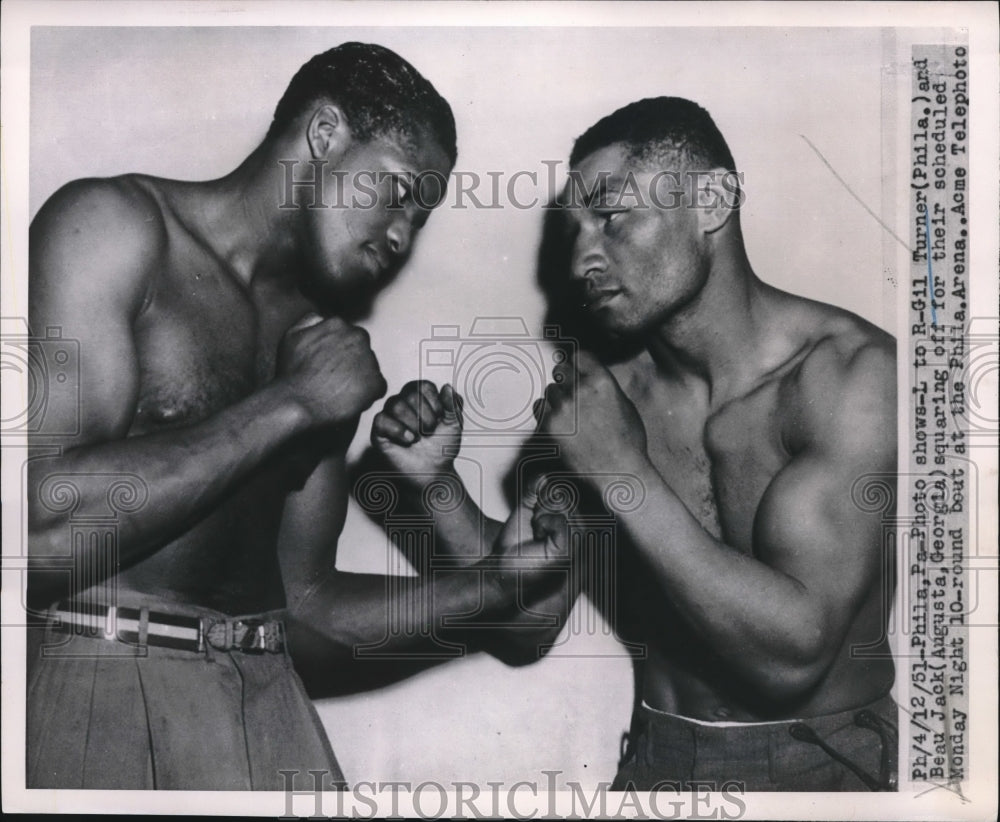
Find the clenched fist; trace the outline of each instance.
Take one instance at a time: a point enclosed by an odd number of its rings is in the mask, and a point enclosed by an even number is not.
[[[322,319],[315,315],[310,315],[288,330],[278,348],[275,380],[288,394],[290,399],[307,412],[314,426],[348,423],[354,420],[386,392],[387,386],[370,345],[369,335],[364,329],[351,325],[339,318]]]
[[[374,418],[371,436],[372,445],[385,456],[394,468],[406,474],[427,477],[451,471],[461,443],[462,427],[462,400],[447,383],[439,390],[433,382],[421,380],[407,383],[400,392],[387,400],[382,411]]]
[[[592,355],[585,351],[580,351],[553,369],[553,381],[546,389],[544,399],[535,406],[539,435],[558,437],[561,459],[572,470],[584,476],[631,471],[648,459],[646,433],[643,423],[634,405],[625,395],[612,373]]]
[[[540,484],[546,482],[543,476],[536,485],[525,490],[495,542],[489,558],[492,563],[491,578],[498,587],[500,597],[511,604],[511,612],[503,634],[504,658],[522,663],[537,660],[555,641],[579,591],[580,573],[574,571],[567,541],[568,529],[565,516],[547,510],[539,501]]]
[[[523,558],[552,559],[569,556],[566,516],[545,506],[540,496],[547,479],[544,474],[532,479],[505,523],[494,544],[492,555],[506,559]]]

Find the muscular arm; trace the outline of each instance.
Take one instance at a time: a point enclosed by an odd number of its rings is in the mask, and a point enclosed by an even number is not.
[[[487,518],[469,495],[454,467],[454,458],[460,448],[462,428],[461,400],[448,385],[440,390],[427,380],[408,383],[398,395],[389,398],[373,424],[372,443],[397,474],[395,482],[402,510],[434,519],[435,553],[468,564],[487,554],[498,541],[509,546],[538,537],[550,527],[550,535],[562,541],[565,529],[555,516],[543,515],[533,520],[535,495],[532,491],[518,499],[506,524]],[[519,590],[520,602],[509,602],[508,631],[494,633],[488,650],[511,665],[536,662],[559,633],[578,592],[570,586],[568,570],[563,583],[541,591],[529,588]],[[545,630],[539,630],[537,613],[556,618],[556,624]],[[519,482],[534,484],[526,475]]]
[[[760,501],[753,527],[752,555],[744,554],[708,535],[647,461],[639,470],[648,495],[642,510],[621,515],[621,521],[658,585],[695,631],[736,674],[773,700],[801,696],[820,680],[840,650],[853,620],[878,581],[882,555],[879,517],[862,513],[852,502],[852,484],[865,474],[895,472],[895,370],[891,353],[871,346],[858,352],[846,366],[829,365],[821,374],[804,375],[805,392],[817,392],[806,405],[817,418],[806,423],[810,430],[805,445],[773,479]],[[829,369],[841,369],[833,380]]]
[[[378,686],[468,651],[486,651],[513,665],[538,660],[541,647],[553,640],[565,615],[568,583],[564,548],[544,539],[546,521],[533,528],[533,496],[520,500],[506,525],[495,524],[499,535],[485,551],[477,543],[474,562],[420,576],[386,576],[343,572],[335,568],[336,543],[343,525],[347,499],[343,458],[335,456],[323,461],[300,492],[290,495],[286,503],[280,535],[279,551],[288,607],[284,616],[296,666],[314,695]],[[558,626],[538,617],[537,612],[561,615]],[[461,615],[461,624],[447,624],[446,618]],[[520,606],[530,607],[537,615],[527,615]],[[369,656],[355,651],[368,645]]]
[[[459,569],[422,576],[386,576],[341,572],[329,565],[315,574],[312,584],[292,598],[283,616],[295,665],[315,696],[376,687],[409,675],[421,669],[481,649],[504,657],[518,598],[543,597],[563,584],[563,568],[551,564],[554,556],[552,543],[530,540],[524,545],[507,545],[472,564]],[[550,627],[518,627],[524,636],[546,634]]]
[[[297,603],[320,578],[334,568],[337,545],[346,518],[348,503],[348,475],[345,455],[356,430],[356,420],[354,424],[303,438],[294,446],[304,462],[311,459],[317,463],[302,488],[288,495],[284,503],[278,539],[278,557],[287,605],[293,610]]]
[[[30,256],[30,322],[34,331],[58,326],[64,338],[78,340],[80,353],[79,406],[60,401],[50,403],[59,413],[78,415],[78,433],[62,440],[55,455],[36,444],[29,464],[28,489],[30,582],[35,602],[60,595],[66,576],[39,572],[63,568],[70,553],[68,520],[92,515],[107,516],[108,482],[117,475],[128,474],[141,489],[141,505],[117,518],[117,565],[124,565],[164,545],[191,526],[289,438],[314,426],[315,418],[303,401],[302,385],[282,378],[197,424],[140,436],[127,437],[138,399],[140,370],[133,328],[159,266],[164,265],[167,240],[159,211],[147,196],[125,183],[114,181],[80,181],[64,188],[47,203],[32,224]],[[77,496],[72,506],[62,505],[53,493],[63,477]],[[72,384],[53,382],[45,387],[52,392],[74,389]],[[59,430],[74,430],[74,419],[56,420]],[[299,337],[316,340],[321,331],[310,329]],[[74,562],[90,563],[87,557],[75,556]],[[94,571],[80,567],[85,579]]]
[[[384,463],[399,496],[400,511],[434,519],[436,555],[471,563],[487,554],[501,530],[502,523],[487,517],[469,493],[454,466],[461,443],[462,429],[461,400],[448,385],[439,390],[432,382],[420,380],[407,383],[399,394],[389,398],[373,422],[372,443],[379,457],[369,461]],[[363,493],[364,480],[360,484]]]

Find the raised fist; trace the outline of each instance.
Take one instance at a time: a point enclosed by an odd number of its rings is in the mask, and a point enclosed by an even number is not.
[[[290,399],[307,412],[314,426],[352,422],[386,392],[387,387],[366,331],[335,317],[323,320],[316,315],[309,315],[286,332],[278,348],[275,382],[287,392]]]
[[[611,372],[592,355],[580,350],[553,370],[553,383],[547,386],[543,400],[535,404],[539,435],[558,437],[560,456],[566,466],[584,476],[615,472],[631,472],[640,463],[648,459],[645,427],[634,405],[625,395]]]
[[[382,411],[376,415],[372,425],[371,439],[373,446],[386,457],[394,468],[406,474],[417,475],[429,479],[435,475],[451,471],[461,443],[462,427],[462,400],[447,383],[439,390],[432,381],[419,380],[407,383],[400,392],[387,400]]]

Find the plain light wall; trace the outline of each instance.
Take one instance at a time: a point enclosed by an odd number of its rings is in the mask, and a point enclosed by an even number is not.
[[[895,309],[883,305],[882,231],[802,139],[808,138],[863,202],[878,212],[880,181],[880,36],[876,29],[351,28],[232,28],[35,28],[32,41],[30,194],[32,215],[56,188],[74,178],[136,172],[183,179],[211,179],[232,170],[263,136],[275,104],[295,70],[312,55],[349,39],[382,43],[412,62],[452,104],[459,134],[459,171],[546,172],[541,160],[565,161],[574,138],[600,117],[635,99],[663,94],[690,97],[708,108],[726,137],[743,174],[746,197],[742,218],[750,260],[761,278],[779,287],[847,308],[882,326]],[[540,771],[555,769],[586,784],[612,777],[632,701],[632,669],[601,622],[590,635],[574,636],[567,647],[579,654],[513,670],[482,655],[453,662],[379,691],[317,703],[348,780],[545,780]],[[496,210],[440,208],[421,235],[412,260],[366,322],[391,392],[420,373],[419,347],[434,325],[456,325],[466,332],[477,316],[515,316],[538,334],[545,308],[535,280],[542,211],[509,207]],[[379,572],[395,567],[384,534],[352,503],[337,560],[341,569]],[[517,450],[515,441],[505,447],[464,451],[467,477],[482,476],[482,506],[495,518],[507,515],[499,481]],[[363,417],[351,454],[356,458],[365,448],[375,407]]]

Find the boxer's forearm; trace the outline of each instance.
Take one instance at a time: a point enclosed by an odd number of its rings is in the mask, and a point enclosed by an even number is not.
[[[50,458],[39,455],[29,463],[28,486],[29,559],[32,571],[61,570],[72,556],[69,520],[107,515],[109,505],[116,506],[116,563],[123,566],[171,541],[217,505],[220,499],[292,437],[308,427],[304,415],[275,389],[267,388],[195,425],[112,441],[78,446]],[[105,565],[81,556],[73,560],[94,568]],[[44,585],[50,575],[42,573],[38,584]]]
[[[422,517],[431,516],[434,527],[434,554],[472,564],[488,555],[494,542],[502,527],[502,523],[487,517],[475,502],[457,473],[451,470],[434,476],[409,477],[399,483],[403,510]],[[418,572],[425,572],[427,568],[418,568]]]
[[[506,625],[503,629],[491,632],[484,650],[509,665],[527,665],[542,659],[556,642],[566,623],[580,590],[578,573],[572,577],[567,573],[562,582],[554,588],[541,591],[524,590],[523,595],[512,612],[504,615]]]
[[[487,650],[497,637],[496,631],[508,624],[517,602],[517,588],[524,585],[529,596],[537,575],[519,575],[509,569],[501,573],[489,559],[470,567],[424,577],[386,576],[332,571],[285,614],[296,662],[332,662],[363,659],[367,653],[374,656],[397,655],[404,658],[439,655],[445,645],[460,649],[461,656],[470,651]]]

